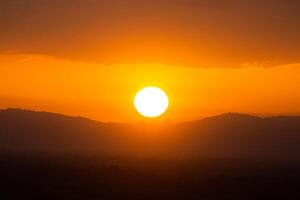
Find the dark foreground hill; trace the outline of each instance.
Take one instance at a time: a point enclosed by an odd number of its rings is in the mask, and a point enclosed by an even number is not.
[[[197,121],[171,125],[165,125],[148,123],[142,124],[125,124],[101,123],[82,118],[65,116],[51,113],[29,111],[14,109],[0,111],[0,199],[43,199],[47,200],[60,199],[88,200],[93,199],[121,200],[188,199],[220,200],[229,199],[247,200],[258,199],[300,199],[300,193],[300,153],[300,117],[279,117],[261,118],[247,115],[235,114],[226,114]]]

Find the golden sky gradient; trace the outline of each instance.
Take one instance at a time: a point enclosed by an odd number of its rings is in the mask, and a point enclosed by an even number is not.
[[[226,112],[240,112],[264,115],[275,114],[295,114],[300,113],[300,64],[294,64],[279,66],[271,68],[254,67],[248,68],[198,68],[178,67],[159,65],[126,65],[104,66],[97,64],[60,60],[42,56],[32,55],[1,55],[0,60],[1,71],[0,76],[0,108],[15,107],[63,113],[73,115],[79,115],[102,121],[132,122],[142,120],[133,107],[133,99],[136,92],[144,86],[153,85],[163,88],[168,93],[170,100],[169,110],[161,118],[168,121],[194,120],[206,116]]]
[[[0,108],[17,107],[85,116],[102,121],[128,122],[142,120],[133,107],[133,99],[136,92],[146,86],[156,86],[162,88],[169,95],[170,108],[160,119],[171,121],[194,120],[205,116],[226,112],[240,112],[264,115],[281,114],[300,114],[300,0],[254,0],[250,1],[226,0],[102,0],[1,0],[0,7]]]

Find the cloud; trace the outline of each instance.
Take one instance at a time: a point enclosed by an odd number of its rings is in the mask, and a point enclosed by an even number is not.
[[[178,66],[195,67],[243,67],[259,63],[263,63],[262,67],[269,67],[296,62],[300,62],[300,37],[300,26],[299,22],[300,14],[300,2],[295,0],[279,1],[256,0],[249,2],[233,0],[190,1],[176,0],[147,0],[143,1],[133,0],[97,0],[1,0],[0,5],[0,53],[31,54],[40,54],[65,59],[92,62],[103,64],[123,64],[156,63]]]

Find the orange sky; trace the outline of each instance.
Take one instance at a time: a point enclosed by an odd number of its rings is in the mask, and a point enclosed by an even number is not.
[[[224,112],[240,112],[256,114],[293,114],[300,113],[300,65],[293,64],[268,68],[257,67],[228,69],[224,68],[193,68],[158,65],[127,65],[105,66],[97,64],[61,60],[35,55],[1,55],[0,60],[1,71],[0,76],[0,108],[17,107],[84,116],[102,121],[108,121],[129,122],[142,120],[133,107],[133,99],[136,92],[144,86],[153,85],[161,87],[168,93],[170,100],[170,108],[162,119],[170,121],[195,120],[208,115],[212,115]]]
[[[241,112],[264,115],[275,114],[300,114],[300,0],[254,0],[250,1],[230,0],[113,0],[1,0],[0,7],[0,108],[17,107],[84,116],[103,121],[116,121],[125,122],[138,121],[142,119],[135,110],[132,103],[135,93],[144,86],[154,85],[163,88],[170,96],[170,108],[161,119],[172,121],[190,120],[225,112]]]

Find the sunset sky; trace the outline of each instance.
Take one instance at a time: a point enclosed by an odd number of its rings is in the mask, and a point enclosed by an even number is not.
[[[133,99],[137,91],[146,86],[158,86],[168,94],[170,102],[169,110],[160,118],[169,121],[182,121],[199,119],[203,117],[226,112],[237,112],[264,115],[300,114],[300,0],[255,0],[249,1],[229,0],[95,0],[0,0],[0,108],[14,107],[55,112],[71,115],[78,115],[106,122],[134,122],[144,119],[134,110]]]

